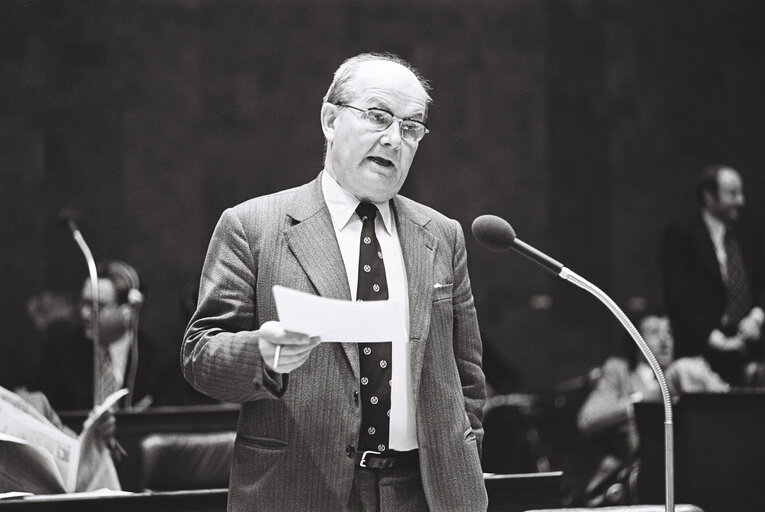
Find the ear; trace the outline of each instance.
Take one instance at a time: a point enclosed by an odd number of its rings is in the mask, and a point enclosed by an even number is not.
[[[338,107],[329,103],[325,103],[322,107],[321,112],[321,123],[323,132],[327,143],[331,142],[334,136],[335,126],[338,111],[339,111]]]
[[[703,203],[706,208],[708,208],[716,203],[716,198],[715,193],[708,190],[704,190],[703,193]]]
[[[119,312],[123,325],[127,327],[130,326],[133,316],[134,312],[132,307],[128,304],[121,304],[119,307]]]

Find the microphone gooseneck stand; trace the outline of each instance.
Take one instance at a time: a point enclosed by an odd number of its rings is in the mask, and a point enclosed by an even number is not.
[[[628,332],[638,346],[651,368],[658,382],[661,392],[665,418],[664,426],[665,456],[665,512],[674,512],[674,461],[673,420],[671,399],[664,374],[654,355],[636,328],[624,313],[611,298],[596,286],[564,266],[559,276],[587,291],[596,297],[610,310]]]
[[[129,329],[130,333],[130,363],[128,369],[126,381],[128,392],[125,399],[125,408],[129,411],[133,411],[134,394],[135,384],[139,359],[138,340],[138,331],[139,311],[140,305],[131,305],[132,312]]]
[[[91,322],[93,353],[93,390],[94,406],[99,404],[104,397],[100,397],[99,383],[101,380],[101,367],[99,363],[101,355],[99,341],[99,294],[98,279],[95,261],[91,251],[79,230],[72,220],[68,218],[68,226],[74,239],[84,256],[87,264],[90,279],[92,310]]]
[[[475,219],[472,226],[472,231],[480,243],[490,250],[501,251],[511,249],[528,258],[546,270],[583,289],[598,298],[617,318],[633,339],[649,364],[658,382],[661,392],[664,409],[665,421],[664,435],[665,439],[665,512],[674,512],[674,452],[672,407],[671,398],[664,374],[654,355],[634,325],[612,299],[596,286],[564,266],[559,262],[517,238],[514,229],[503,219],[493,215],[484,215]]]

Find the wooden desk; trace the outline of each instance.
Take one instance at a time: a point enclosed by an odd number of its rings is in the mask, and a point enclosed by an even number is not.
[[[143,493],[114,496],[98,496],[80,497],[73,495],[40,496],[23,499],[0,500],[0,512],[9,512],[142,512],[225,512],[228,493],[226,489],[205,490],[155,493]]]
[[[491,474],[483,475],[489,499],[488,512],[522,512],[530,508],[547,507],[557,506],[560,502],[560,493],[563,472],[558,471],[535,473],[502,474],[498,475]]]
[[[152,493],[140,493],[116,496],[96,496],[80,497],[72,495],[39,496],[22,499],[0,500],[0,512],[141,512],[226,512],[227,489],[207,490]],[[531,507],[547,507],[557,505],[557,498],[562,474],[558,471],[548,473],[539,473],[485,476],[485,480],[489,499],[488,512],[521,512]]]
[[[681,396],[673,408],[675,477],[675,502],[694,503],[706,512],[761,512],[765,503],[765,487],[763,477],[765,468],[765,390],[740,390],[725,394],[689,394]],[[638,481],[638,491],[642,503],[664,503],[664,414],[662,405],[639,403],[635,408],[640,440],[641,469]]]
[[[226,404],[184,407],[151,408],[139,412],[117,411],[115,415],[117,423],[116,437],[129,454],[116,466],[124,490],[139,493],[131,496],[119,496],[82,498],[84,504],[82,510],[99,510],[94,503],[104,499],[103,510],[141,510],[141,512],[157,510],[217,510],[217,506],[222,503],[220,510],[225,510],[225,495],[222,499],[219,491],[204,491],[212,494],[196,494],[197,491],[145,494],[139,486],[141,464],[139,447],[142,439],[151,433],[210,432],[235,430],[239,412],[239,405]],[[559,501],[562,472],[557,472],[543,473],[520,473],[484,477],[489,497],[489,512],[520,512],[531,507],[548,507],[557,505]],[[75,430],[79,429],[87,414],[86,410],[61,413],[62,421]],[[79,502],[76,498],[62,499],[57,501],[78,510],[74,504]],[[0,512],[7,510],[16,510],[7,503],[0,502]],[[199,496],[199,504],[188,496]],[[24,503],[18,503],[20,507],[29,506]],[[184,508],[197,505],[202,508]],[[39,504],[47,502],[33,500]]]

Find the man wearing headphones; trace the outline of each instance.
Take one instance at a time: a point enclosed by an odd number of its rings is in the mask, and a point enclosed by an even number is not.
[[[138,274],[130,265],[118,260],[100,262],[97,268],[98,319],[97,328],[94,319],[93,289],[89,277],[84,283],[81,294],[80,313],[81,323],[75,326],[64,324],[52,326],[48,333],[45,347],[37,374],[38,380],[35,387],[44,393],[55,410],[89,409],[101,401],[112,392],[124,387],[129,390],[124,407],[141,408],[148,406],[172,404],[183,382],[175,360],[175,351],[165,350],[138,331],[138,319],[143,301]],[[94,385],[94,340],[97,340],[99,349],[96,353],[99,369],[98,385]]]

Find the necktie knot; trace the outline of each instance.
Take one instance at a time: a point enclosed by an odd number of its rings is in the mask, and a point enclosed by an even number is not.
[[[356,209],[356,212],[359,216],[363,222],[368,219],[374,221],[378,211],[377,207],[373,204],[366,202],[360,202]]]

